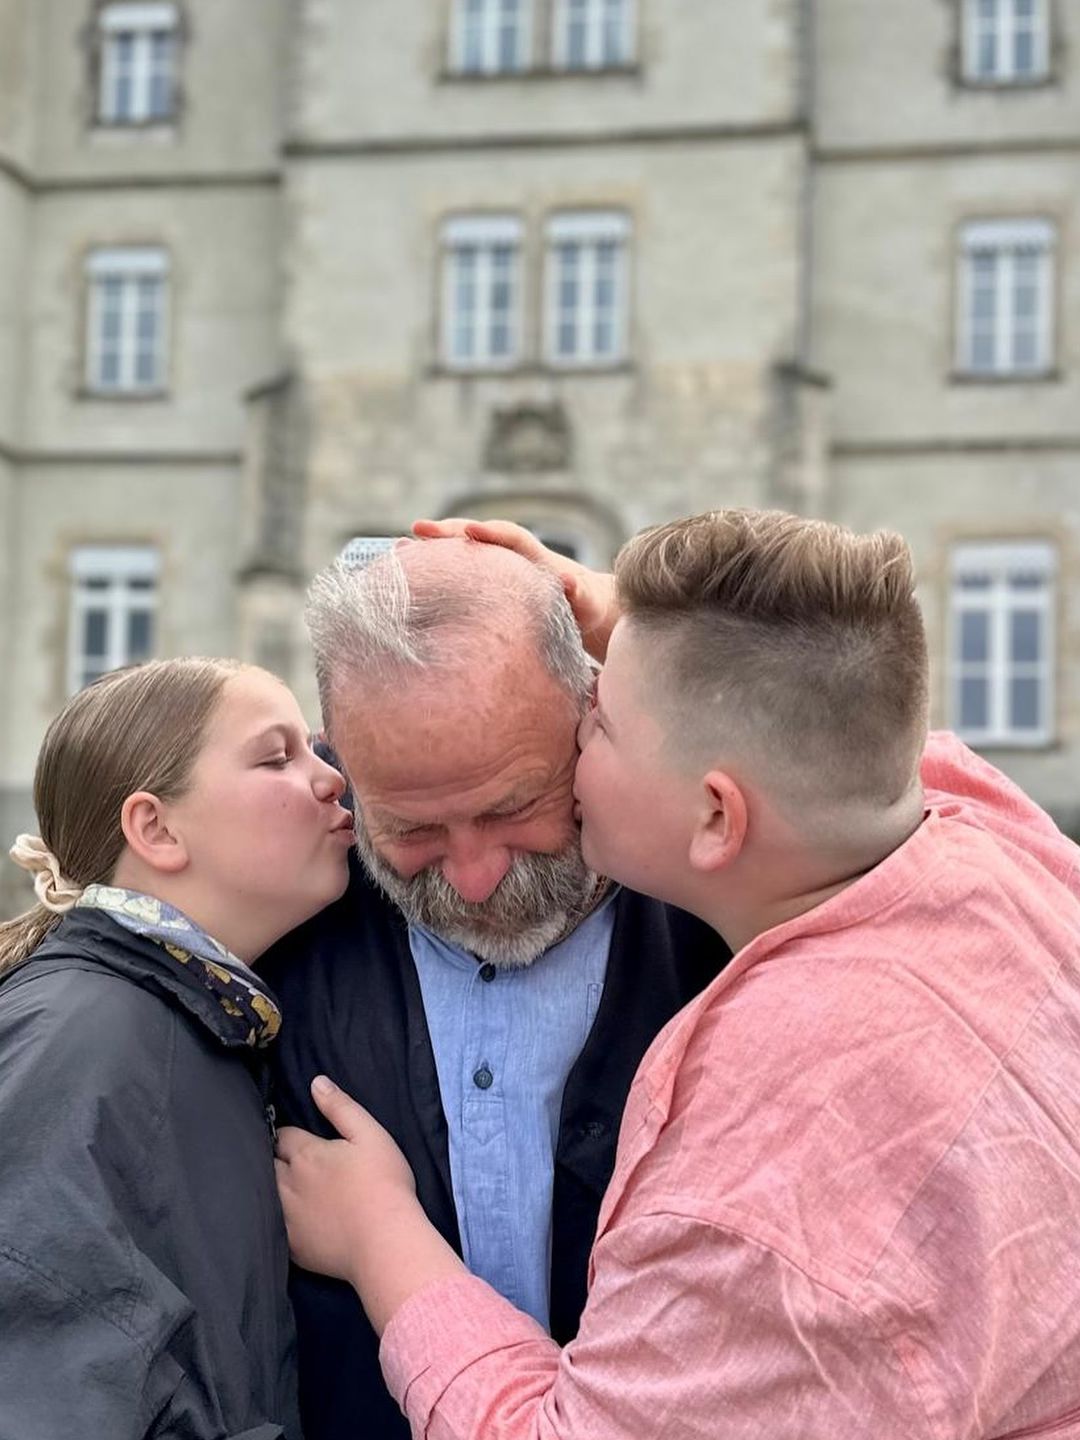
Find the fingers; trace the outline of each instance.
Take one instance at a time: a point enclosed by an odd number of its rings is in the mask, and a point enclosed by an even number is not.
[[[356,1102],[324,1075],[317,1075],[311,1083],[311,1094],[320,1111],[342,1137],[347,1140],[356,1139],[363,1131],[368,1122],[367,1114]]]
[[[465,518],[457,517],[450,517],[442,520],[433,520],[424,518],[415,520],[411,527],[413,534],[420,538],[434,539],[445,538],[462,538],[466,536],[467,528],[472,522]]]
[[[309,1132],[298,1127],[286,1126],[277,1131],[276,1151],[277,1157],[287,1165],[313,1142],[317,1142],[318,1138]]]
[[[531,532],[514,522],[497,520],[485,521],[466,521],[465,528],[466,537],[474,540],[507,548],[534,562],[541,562],[548,553],[543,545]]]
[[[477,520],[464,517],[448,517],[441,520],[419,519],[414,521],[412,527],[413,534],[422,539],[465,538],[510,549],[532,561],[541,562],[548,553],[543,545],[531,532],[514,522],[498,520]]]

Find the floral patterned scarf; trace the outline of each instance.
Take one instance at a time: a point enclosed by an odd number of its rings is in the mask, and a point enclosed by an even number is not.
[[[273,998],[265,990],[249,967],[172,905],[151,896],[122,888],[93,884],[86,887],[75,907],[105,911],[115,922],[131,932],[158,942],[176,964],[184,966],[189,975],[196,976],[206,990],[215,996],[226,1018],[235,1041],[257,1049],[266,1046],[278,1035],[282,1016]]]

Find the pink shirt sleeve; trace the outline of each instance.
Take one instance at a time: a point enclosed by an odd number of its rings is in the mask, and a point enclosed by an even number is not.
[[[756,1440],[774,1434],[873,1435],[876,1440],[910,1440],[935,1434],[902,1363],[865,1314],[776,1253],[708,1221],[659,1213],[614,1226],[596,1246],[594,1283],[578,1338],[563,1350],[481,1281],[466,1276],[429,1287],[403,1305],[385,1332],[381,1356],[388,1384],[408,1415],[415,1435],[444,1440],[641,1440],[660,1435],[705,1440]]]

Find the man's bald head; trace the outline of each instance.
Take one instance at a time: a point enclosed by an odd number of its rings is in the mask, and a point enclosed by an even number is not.
[[[406,542],[365,567],[356,569],[337,561],[316,576],[308,593],[306,620],[311,635],[324,721],[331,726],[335,694],[347,689],[352,705],[362,696],[383,697],[388,689],[412,688],[428,679],[439,687],[483,689],[485,676],[520,669],[524,680],[537,661],[580,710],[591,688],[591,672],[572,613],[557,579],[508,550],[462,539]]]

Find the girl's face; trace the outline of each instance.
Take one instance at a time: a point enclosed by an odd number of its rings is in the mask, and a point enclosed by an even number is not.
[[[226,680],[185,794],[169,805],[169,824],[182,837],[188,856],[186,883],[205,904],[198,907],[210,918],[206,927],[242,956],[261,949],[341,895],[347,883],[347,854],[353,839],[351,816],[338,802],[346,784],[339,772],[316,756],[298,704],[286,686],[266,672],[248,668]]]

